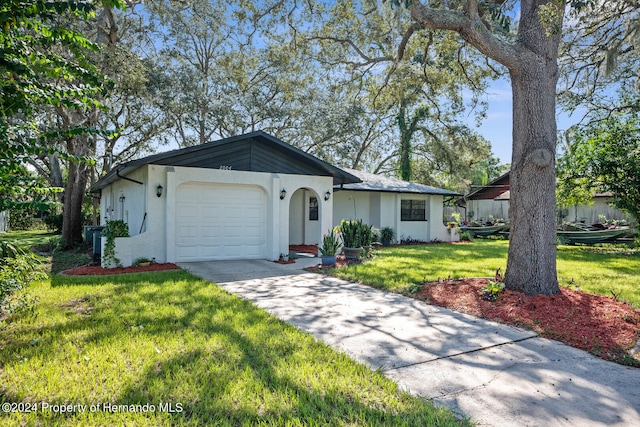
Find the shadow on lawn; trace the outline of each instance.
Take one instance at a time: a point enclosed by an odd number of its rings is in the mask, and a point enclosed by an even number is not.
[[[37,322],[14,325],[14,333],[3,338],[6,344],[1,355],[20,355],[24,363],[34,363],[33,372],[41,369],[55,372],[44,379],[53,383],[30,388],[29,381],[44,381],[30,378],[0,387],[2,402],[44,401],[58,403],[133,405],[149,403],[157,406],[154,414],[101,413],[86,414],[41,414],[15,415],[24,421],[43,420],[72,425],[79,423],[122,424],[136,420],[151,424],[234,425],[263,423],[272,425],[295,424],[434,425],[451,416],[441,409],[432,409],[428,403],[411,399],[397,391],[379,393],[393,388],[382,375],[354,362],[252,305],[184,272],[101,277],[52,277],[52,286],[95,286],[96,294],[82,293],[68,301],[49,305],[46,310],[63,310],[64,321],[49,324]],[[5,356],[1,362],[2,370],[8,374],[19,361]],[[82,370],[78,384],[57,371]],[[117,382],[122,377],[128,378],[114,394],[108,382]],[[175,413],[160,412],[160,402],[171,403]],[[82,361],[82,355],[93,350],[91,362]],[[354,377],[350,380],[343,379],[345,366]],[[386,403],[390,396],[402,403],[390,406]],[[83,350],[63,354],[72,345]],[[28,339],[39,336],[37,345]],[[126,367],[118,372],[116,366]]]

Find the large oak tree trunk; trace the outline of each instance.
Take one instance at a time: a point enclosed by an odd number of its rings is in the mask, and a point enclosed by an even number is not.
[[[560,36],[552,23],[544,22],[540,15],[540,8],[547,0],[521,2],[522,7],[516,47],[517,61],[507,64],[511,77],[513,97],[513,146],[510,179],[510,240],[505,284],[507,288],[530,294],[554,294],[559,292],[556,267],[556,234],[555,157],[557,134],[555,114],[556,84],[559,76],[557,61]],[[558,8],[557,23],[562,23],[562,8]]]
[[[554,294],[559,292],[556,268],[556,226],[555,172],[556,123],[555,118],[555,89],[557,77],[556,67],[543,64],[536,64],[518,74],[511,73],[513,96],[513,147],[510,177],[510,242],[505,283],[507,288],[524,292],[528,294]]]
[[[67,247],[72,247],[83,241],[82,206],[87,184],[91,170],[90,166],[85,162],[78,162],[70,159],[67,163],[68,167],[68,178],[64,194],[62,240]],[[61,118],[65,129],[77,126],[84,126],[88,128],[95,128],[98,122],[100,111],[97,107],[90,110],[69,110],[60,105],[57,110]],[[113,46],[118,40],[117,32],[118,30],[112,8],[104,7],[96,18],[97,43]],[[88,157],[95,155],[96,145],[95,135],[84,134],[70,138],[67,142],[67,152],[75,156]]]
[[[527,294],[553,294],[559,292],[556,269],[555,222],[555,150],[556,144],[555,91],[558,75],[557,59],[566,2],[562,0],[521,0],[516,41],[512,43],[495,36],[482,19],[479,10],[486,11],[476,0],[467,0],[463,10],[439,9],[428,7],[427,2],[412,2],[410,8],[414,20],[423,28],[436,28],[459,32],[464,40],[484,54],[508,68],[511,76],[513,95],[513,145],[510,181],[510,211],[511,231],[505,283],[507,288],[521,291]]]
[[[82,242],[83,236],[82,205],[91,168],[87,162],[68,159],[67,164],[68,175],[64,195],[62,234],[61,238],[65,247],[72,247]],[[61,106],[58,110],[64,128],[67,129],[73,126],[80,126],[95,127],[99,116],[99,109],[95,107],[92,111],[78,110],[69,110]],[[84,134],[69,138],[66,142],[66,150],[70,155],[78,157],[87,157],[95,154],[96,143],[94,135]]]

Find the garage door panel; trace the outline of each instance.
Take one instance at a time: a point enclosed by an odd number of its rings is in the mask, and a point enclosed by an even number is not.
[[[257,258],[262,256],[262,247],[260,246],[250,246],[250,245],[245,247],[245,253],[251,258]]]
[[[207,205],[200,207],[201,210],[200,215],[206,217],[219,217],[224,215],[224,211],[223,207],[217,206],[212,206]]]
[[[263,232],[263,230],[257,227],[245,227],[244,233],[249,237],[255,238],[257,239],[261,237]]]
[[[197,248],[194,246],[185,246],[181,247],[177,247],[177,255],[178,259],[195,259],[197,256]]]
[[[202,256],[206,258],[210,257],[212,258],[218,256],[221,250],[221,246],[211,246],[207,247],[202,247],[200,252]]]
[[[178,188],[176,196],[176,256],[179,261],[264,258],[266,253],[266,195],[263,190],[256,186],[238,185],[186,184]]]
[[[245,209],[244,213],[244,217],[248,219],[258,219],[262,217],[264,208],[260,207],[257,207],[253,208],[249,208]]]
[[[221,237],[222,227],[210,226],[203,226],[202,229],[202,235],[204,238],[211,239],[215,241]]]

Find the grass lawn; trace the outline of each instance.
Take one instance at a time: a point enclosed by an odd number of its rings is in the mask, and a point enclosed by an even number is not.
[[[56,234],[43,230],[32,230],[28,231],[13,231],[9,233],[0,233],[0,241],[16,241],[21,248],[28,250],[34,245],[46,243],[51,239],[56,237]]]
[[[336,276],[364,283],[396,292],[408,292],[413,285],[438,279],[470,277],[494,277],[498,267],[504,275],[506,267],[508,240],[487,240],[477,239],[473,242],[466,244],[437,244],[383,248],[377,251],[375,258],[364,263],[334,270]],[[557,258],[558,279],[562,286],[577,286],[583,291],[610,296],[615,293],[618,299],[626,301],[640,309],[640,252],[625,250],[621,248],[595,248],[583,246],[559,246]]]
[[[395,383],[359,364],[245,301],[183,271],[111,276],[54,276],[31,285],[28,292],[39,297],[36,316],[19,320],[0,328],[0,403],[35,404],[37,412],[2,414],[2,425],[276,425],[280,426],[317,425],[467,425],[466,421],[456,420],[450,412],[399,390]],[[55,412],[55,404],[83,405],[67,413]]]

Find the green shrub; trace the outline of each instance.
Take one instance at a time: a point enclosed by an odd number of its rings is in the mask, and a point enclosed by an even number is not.
[[[39,259],[33,253],[27,252],[21,249],[12,242],[0,242],[0,321],[4,322],[32,312],[36,299],[24,292],[20,292],[33,280],[43,275],[37,271],[37,267],[40,263]]]
[[[9,224],[9,228],[14,231],[21,230],[21,231],[30,230],[34,224],[33,211],[29,209],[15,208],[10,211]]]
[[[49,214],[45,215],[42,219],[48,230],[52,231],[56,233],[61,233],[62,229],[63,219],[63,214],[61,213],[59,214]]]
[[[342,246],[339,236],[334,230],[330,230],[327,234],[323,236],[322,244],[319,249],[321,256],[335,256],[338,251]]]
[[[115,220],[111,221],[107,221],[102,231],[102,236],[106,238],[103,255],[104,264],[108,267],[114,267],[121,266],[121,263],[119,259],[115,257],[115,238],[120,237],[129,237],[128,225],[123,220]]]
[[[361,229],[362,241],[362,245],[365,246],[369,246],[373,243],[375,234],[372,225],[364,224],[362,224]]]
[[[380,232],[380,236],[381,242],[384,246],[388,246],[393,242],[395,235],[393,228],[389,227],[383,227]]]
[[[460,240],[463,241],[473,241],[473,233],[467,230],[465,230],[460,232]]]
[[[504,283],[489,280],[487,285],[480,290],[482,299],[489,301],[496,301],[500,295],[504,290],[505,286]]]
[[[357,220],[342,220],[339,226],[337,227],[342,239],[344,247],[349,248],[357,248],[371,244],[372,234],[372,228],[370,225],[364,224],[361,219]]]

